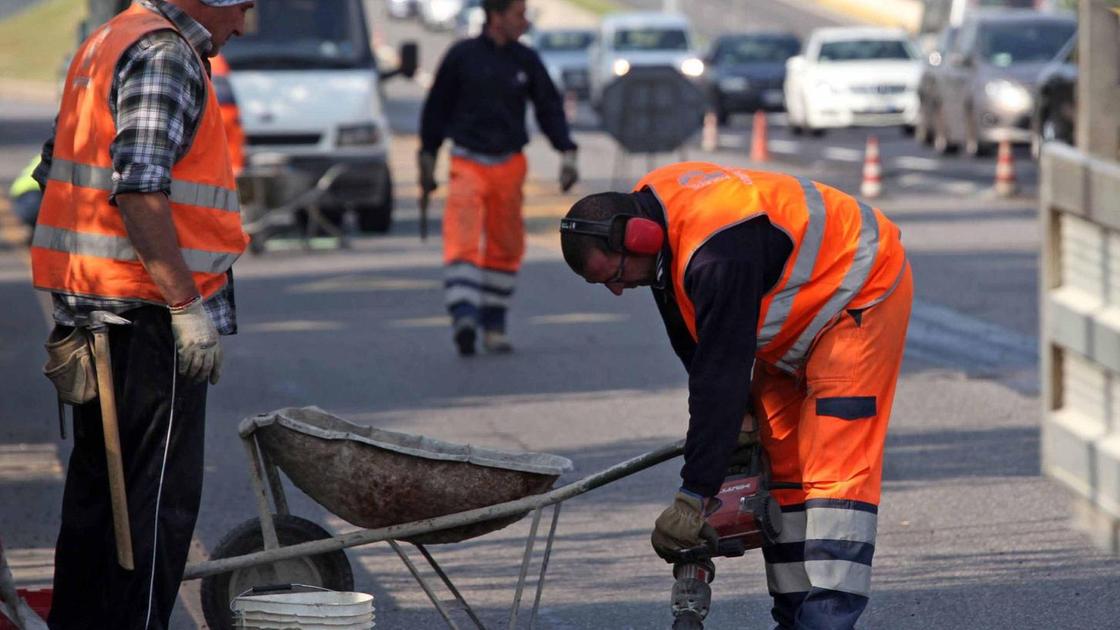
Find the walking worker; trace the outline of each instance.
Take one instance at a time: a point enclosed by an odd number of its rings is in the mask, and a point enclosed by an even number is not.
[[[778,544],[763,547],[774,618],[781,628],[852,628],[868,601],[876,530],[884,441],[901,361],[912,299],[912,278],[898,230],[882,213],[831,187],[789,175],[692,162],[661,167],[646,175],[630,194],[609,192],[585,197],[573,206],[561,224],[563,256],[572,269],[590,283],[603,283],[615,296],[637,286],[651,286],[674,349],[688,371],[689,418],[680,487],[671,506],[657,519],[651,540],[657,553],[671,563],[679,550],[704,544],[703,527],[749,413],[759,420],[761,443],[772,464],[772,492],[783,511]]]
[[[525,248],[522,214],[522,188],[527,168],[522,149],[528,141],[525,123],[527,100],[532,102],[539,125],[557,151],[562,152],[560,186],[566,193],[577,180],[576,145],[571,139],[560,96],[536,52],[517,40],[529,28],[525,0],[482,0],[486,21],[481,36],[454,44],[440,64],[422,111],[420,134],[422,145],[418,156],[421,187],[425,195],[438,188],[434,174],[437,152],[445,138],[452,139],[449,192],[443,217],[443,236],[445,275],[445,302],[453,321],[453,338],[461,356],[474,355],[478,327],[483,331],[483,348],[490,352],[509,352],[512,348],[506,329],[506,315]]]
[[[109,326],[109,342],[135,570],[126,570],[117,563],[100,404],[96,399],[74,408],[75,445],[69,461],[55,561],[53,604],[48,622],[51,628],[166,629],[182,576],[201,498],[206,385],[218,383],[223,358],[218,336],[237,332],[231,266],[247,247],[217,94],[209,78],[209,60],[231,36],[240,35],[253,0],[140,0],[93,32],[81,45],[70,64],[53,136],[45,145],[36,178],[45,189],[31,250],[34,285],[53,294],[55,335],[69,334],[95,311],[109,311],[131,324]]]

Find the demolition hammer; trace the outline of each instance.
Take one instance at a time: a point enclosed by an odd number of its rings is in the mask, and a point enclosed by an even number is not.
[[[716,508],[707,515],[707,521],[715,530],[718,536],[718,545],[714,548],[706,544],[680,551],[673,568],[675,581],[672,591],[673,630],[701,630],[711,602],[711,582],[715,576],[713,557],[741,557],[747,550],[761,547],[765,543],[774,543],[780,534],[781,512],[778,503],[770,496],[769,466],[761,446],[755,443],[749,449],[749,459],[745,464],[731,469],[714,500],[718,502]]]

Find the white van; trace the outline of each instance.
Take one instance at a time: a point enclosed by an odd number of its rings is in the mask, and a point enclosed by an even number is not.
[[[414,43],[402,45],[400,68],[381,76],[370,43],[370,35],[362,0],[259,0],[247,17],[246,33],[223,46],[223,53],[232,68],[231,79],[245,132],[247,161],[251,168],[254,154],[281,153],[289,165],[316,180],[336,163],[350,167],[333,184],[330,197],[337,203],[356,211],[359,226],[363,231],[384,232],[390,228],[393,205],[392,178],[388,164],[390,134],[378,82],[394,74],[413,75],[418,57]]]

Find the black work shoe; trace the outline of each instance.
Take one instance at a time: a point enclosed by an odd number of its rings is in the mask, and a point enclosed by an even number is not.
[[[456,324],[454,335],[454,341],[461,356],[473,356],[476,351],[475,345],[476,339],[476,332],[473,324],[470,323]]]
[[[513,348],[508,336],[504,332],[500,331],[486,330],[483,335],[483,347],[488,353],[503,354],[512,352]]]

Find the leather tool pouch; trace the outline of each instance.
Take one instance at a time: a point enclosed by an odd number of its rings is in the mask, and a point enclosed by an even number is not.
[[[73,405],[79,405],[90,401],[97,397],[97,382],[90,334],[84,328],[61,326],[55,326],[51,332],[45,346],[49,358],[42,371],[54,384],[61,402]]]

